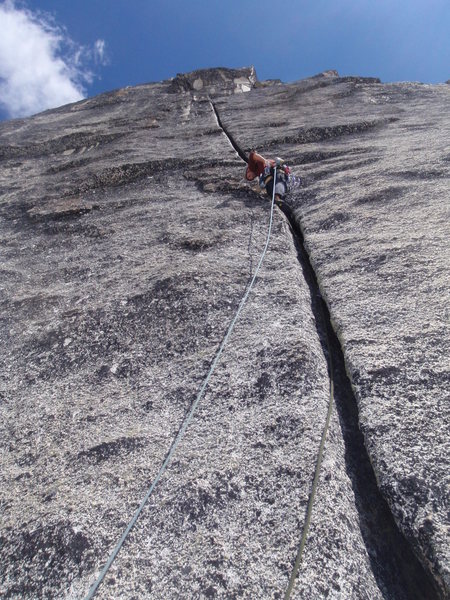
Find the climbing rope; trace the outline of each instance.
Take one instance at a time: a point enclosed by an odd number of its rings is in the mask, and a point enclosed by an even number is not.
[[[324,448],[331,417],[334,398],[333,364],[329,334],[326,333],[328,356],[329,384],[329,398],[327,415],[325,424],[323,430],[317,458],[314,478],[308,503],[306,516],[299,547],[296,558],[293,570],[285,593],[284,600],[289,600],[294,587],[296,578],[302,562],[304,548],[306,543],[310,525],[312,511],[317,489],[323,456]],[[322,306],[322,321],[326,324],[324,312]]]
[[[178,445],[183,437],[190,422],[212,376],[222,354],[225,346],[234,328],[236,322],[246,302],[255,281],[268,249],[271,235],[273,220],[275,193],[275,186],[274,184],[270,213],[269,227],[265,245],[252,279],[245,292],[241,300],[237,310],[231,322],[205,379],[175,439],[158,473],[115,547],[109,557],[97,579],[91,587],[87,595],[85,600],[91,600],[94,596],[125,541],[138,519],[144,507],[167,468]],[[274,181],[276,181],[276,167],[274,173]]]

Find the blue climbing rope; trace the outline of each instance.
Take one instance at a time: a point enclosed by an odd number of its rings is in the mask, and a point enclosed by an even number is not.
[[[204,394],[210,380],[218,363],[227,342],[234,328],[236,322],[244,306],[253,287],[267,251],[269,244],[272,230],[276,181],[276,167],[274,170],[274,181],[269,226],[266,243],[251,281],[246,290],[241,300],[237,310],[230,324],[207,375],[170,449],[156,476],[140,504],[109,557],[97,579],[91,587],[87,595],[85,600],[91,600],[95,594],[120,550],[127,537],[134,526],[147,502],[159,481],[165,472],[179,443],[182,439],[200,401]]]

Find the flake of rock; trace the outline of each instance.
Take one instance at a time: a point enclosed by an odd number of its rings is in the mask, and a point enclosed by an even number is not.
[[[28,210],[27,212],[30,217],[37,220],[38,219],[57,218],[80,215],[91,211],[98,206],[90,202],[86,202],[81,198],[66,198],[62,200],[52,201],[46,204],[40,205]]]
[[[431,570],[443,594],[448,594],[450,579],[448,503],[449,409],[448,383],[450,375],[448,321],[450,289],[448,241],[450,235],[448,205],[450,174],[448,148],[449,122],[446,108],[450,102],[449,90],[444,86],[427,86],[412,83],[384,84],[365,78],[341,78],[328,80],[322,88],[313,87],[314,78],[273,91],[252,91],[252,107],[238,99],[219,100],[221,120],[239,145],[246,148],[252,146],[284,157],[306,184],[290,197],[296,220],[302,228],[310,256],[346,358],[346,367],[358,400],[360,424],[379,485],[402,531],[427,569]],[[283,122],[283,127],[266,126],[276,120]],[[256,111],[260,115],[256,124],[252,117]]]

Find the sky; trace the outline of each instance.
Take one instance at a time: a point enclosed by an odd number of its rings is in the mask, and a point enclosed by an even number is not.
[[[286,0],[279,2],[258,0],[0,0],[0,120],[26,116],[116,88],[169,79],[179,73],[210,67],[240,67],[254,65],[260,80],[276,78],[286,82],[295,81],[332,68],[341,75],[378,76],[383,82],[418,81],[425,83],[441,83],[450,79],[450,0]]]

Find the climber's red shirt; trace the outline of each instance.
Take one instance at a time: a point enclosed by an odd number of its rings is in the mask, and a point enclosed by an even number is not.
[[[246,179],[250,181],[261,175],[263,173],[267,163],[266,159],[260,155],[253,151],[251,151],[249,155],[248,165],[246,172]]]

